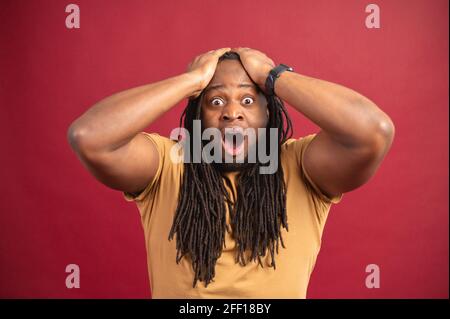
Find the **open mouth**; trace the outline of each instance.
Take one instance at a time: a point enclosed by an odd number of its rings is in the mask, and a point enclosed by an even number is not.
[[[222,135],[222,144],[225,152],[232,156],[236,156],[240,154],[244,151],[245,140],[245,136],[242,127],[229,127],[231,128],[226,128]]]

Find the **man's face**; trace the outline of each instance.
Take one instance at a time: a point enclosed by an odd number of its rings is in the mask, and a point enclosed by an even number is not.
[[[249,146],[254,146],[249,143],[256,143],[257,138],[258,128],[266,128],[268,120],[267,102],[263,94],[259,91],[246,72],[241,63],[237,60],[222,60],[218,65],[212,79],[204,91],[201,101],[202,118],[203,128],[216,128],[220,130],[222,134],[222,155],[226,153],[233,158],[243,154],[245,159],[247,157]],[[245,135],[239,139],[239,132],[246,129],[253,129],[256,134],[256,139],[250,139]],[[231,137],[225,132],[233,132],[238,138]]]

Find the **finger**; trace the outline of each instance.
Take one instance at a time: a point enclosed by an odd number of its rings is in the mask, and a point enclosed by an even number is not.
[[[240,55],[241,55],[247,52],[248,50],[244,48],[238,47],[240,48],[234,48],[233,51],[239,54]]]
[[[222,49],[217,49],[215,52],[216,54],[221,55],[231,50],[231,48],[220,48]]]

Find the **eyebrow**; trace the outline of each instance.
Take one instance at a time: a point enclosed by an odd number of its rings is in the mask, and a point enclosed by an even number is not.
[[[221,84],[215,84],[210,86],[205,89],[205,93],[211,90],[213,90],[222,89],[226,87],[225,85]],[[240,83],[238,86],[238,88],[252,88],[256,90],[256,86],[254,84],[246,83]]]

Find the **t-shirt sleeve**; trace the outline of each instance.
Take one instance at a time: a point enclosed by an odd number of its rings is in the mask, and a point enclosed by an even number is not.
[[[304,155],[307,148],[311,142],[317,134],[311,134],[301,138],[296,141],[296,146],[297,150],[296,151],[302,176],[309,189],[321,200],[326,203],[331,204],[336,204],[340,202],[343,196],[343,192],[342,194],[331,197],[328,196],[320,190],[320,189],[311,178],[303,165],[304,161]]]
[[[135,193],[123,192],[123,195],[126,201],[133,202],[142,202],[151,192],[154,188],[158,187],[161,177],[162,168],[166,159],[168,155],[168,147],[170,147],[171,140],[167,138],[154,133],[141,132],[140,134],[142,134],[150,140],[154,145],[158,153],[159,159],[159,163],[156,174],[153,178],[147,185],[140,193]]]

